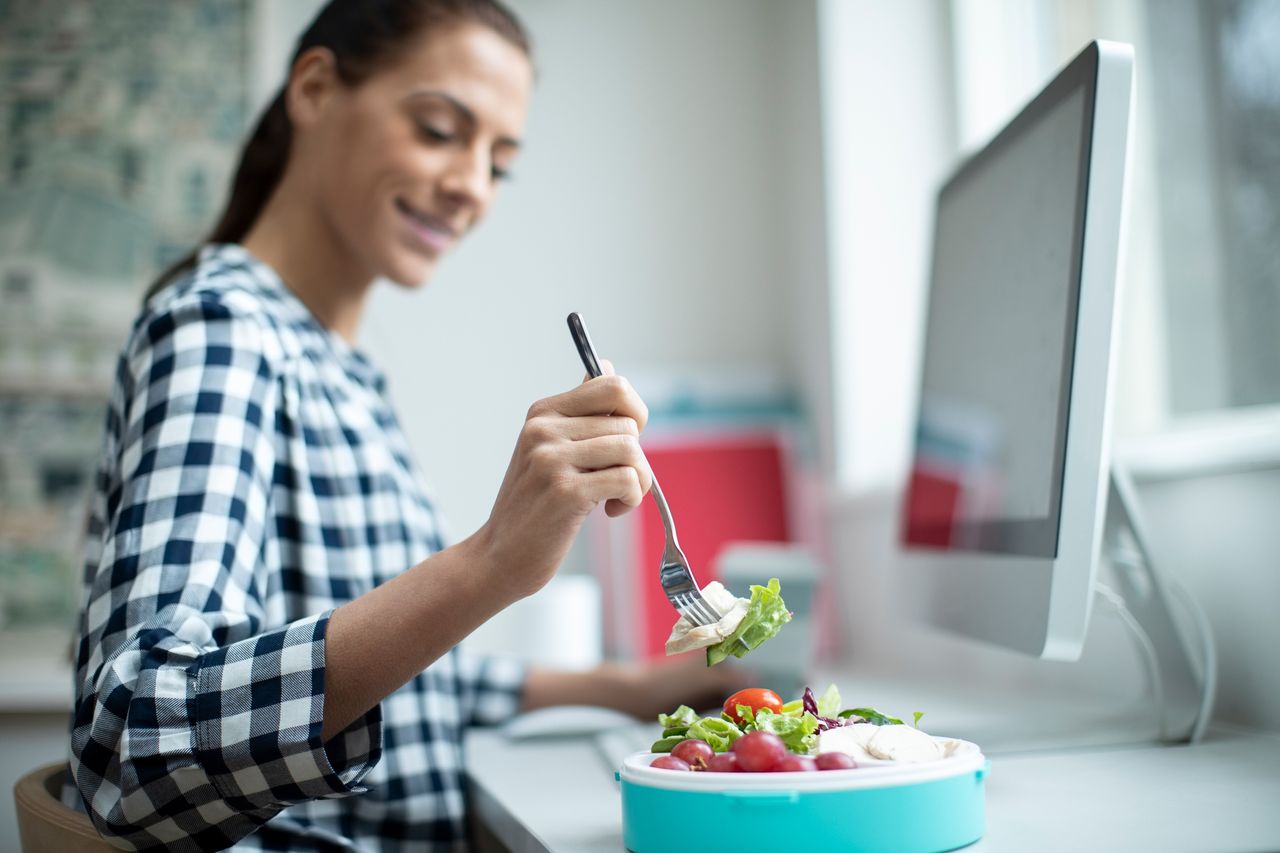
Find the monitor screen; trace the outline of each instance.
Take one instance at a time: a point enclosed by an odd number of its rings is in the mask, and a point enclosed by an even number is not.
[[[1057,552],[1068,410],[1082,253],[1083,215],[1089,160],[1091,81],[1078,79],[1048,99],[1043,98],[957,173],[939,193],[916,444],[905,506],[904,539],[909,545],[1054,558]]]
[[[1087,630],[1107,508],[1108,429],[1128,134],[1132,107],[1133,51],[1128,45],[1095,40],[1077,55],[991,141],[958,168],[938,192],[915,450],[904,495],[897,574],[904,586],[899,601],[929,624],[1036,656],[1063,661],[1078,658]]]

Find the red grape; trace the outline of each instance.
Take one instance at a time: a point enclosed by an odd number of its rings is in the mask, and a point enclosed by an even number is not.
[[[771,770],[788,754],[784,743],[777,735],[762,731],[753,731],[745,734],[736,741],[731,749],[737,754],[739,769],[748,772],[763,772]]]
[[[855,761],[851,756],[844,753],[836,752],[830,752],[818,755],[815,760],[816,765],[818,770],[828,770],[851,769],[858,767]]]
[[[706,741],[699,739],[688,739],[678,742],[671,751],[671,755],[684,761],[694,770],[700,770],[705,768],[710,760],[715,754],[713,749]]]
[[[691,770],[690,764],[672,755],[662,755],[653,761],[650,766],[656,768],[670,770],[687,771]]]
[[[813,771],[817,770],[814,760],[807,757],[792,754],[786,756],[772,768],[774,772]]]
[[[737,757],[734,753],[730,752],[720,754],[716,754],[708,761],[706,769],[709,772],[737,772],[740,770]]]

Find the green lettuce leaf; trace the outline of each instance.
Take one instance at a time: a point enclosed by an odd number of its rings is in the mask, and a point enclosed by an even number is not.
[[[678,728],[687,728],[699,718],[698,713],[688,706],[682,705],[670,714],[658,714],[658,723],[665,729]]]
[[[687,735],[688,739],[701,739],[710,744],[716,753],[727,752],[736,740],[742,735],[742,731],[732,723],[721,719],[708,717],[696,721],[690,726]]]
[[[710,667],[732,655],[740,658],[777,634],[781,627],[792,618],[780,594],[780,584],[777,578],[771,578],[767,586],[754,585],[750,586],[751,596],[746,614],[733,633],[720,642],[707,648],[707,662]]]
[[[902,720],[894,717],[888,716],[870,708],[855,708],[841,711],[838,717],[843,718],[854,716],[859,717],[874,725],[904,725]]]
[[[833,682],[816,701],[818,712],[818,716],[830,718],[835,717],[840,710],[841,704],[841,699],[839,691]]]
[[[775,714],[767,709],[760,709],[754,716],[754,729],[762,731],[771,732],[780,738],[789,751],[801,754],[811,753],[816,747],[819,721],[812,713],[805,712],[798,717],[785,714]]]

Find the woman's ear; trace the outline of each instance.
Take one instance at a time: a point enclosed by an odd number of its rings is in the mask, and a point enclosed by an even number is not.
[[[293,127],[302,127],[314,124],[322,117],[340,82],[333,53],[326,47],[315,47],[306,51],[294,62],[286,92],[286,108]]]

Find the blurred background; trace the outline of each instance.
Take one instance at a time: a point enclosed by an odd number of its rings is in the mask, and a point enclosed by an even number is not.
[[[895,618],[889,565],[912,432],[934,195],[941,181],[1093,37],[1127,41],[1136,47],[1138,91],[1115,421],[1118,448],[1163,448],[1138,472],[1164,559],[1202,596],[1219,636],[1223,670],[1218,716],[1233,723],[1280,729],[1280,679],[1265,650],[1280,647],[1277,514],[1280,486],[1280,4],[1266,0],[692,0],[513,0],[533,35],[539,78],[521,160],[489,219],[421,292],[380,286],[365,323],[362,344],[385,369],[407,432],[457,540],[484,523],[529,404],[578,383],[582,372],[563,321],[571,310],[584,315],[598,348],[642,393],[654,414],[645,442],[700,576],[789,571],[812,630],[799,654],[836,662],[877,658],[923,676],[944,670],[1043,688],[1119,692],[1140,689],[1140,667],[1116,626],[1099,617],[1080,665],[1048,664],[939,637]],[[320,4],[314,0],[0,0],[0,754],[0,787],[63,752],[71,676],[66,650],[77,604],[81,523],[114,362],[147,281],[205,234],[219,210],[242,135],[282,82],[294,40]],[[671,618],[655,604],[656,514],[650,508],[618,521],[593,516],[555,583],[477,631],[470,645],[569,666],[656,653]],[[1179,440],[1246,462],[1179,467]],[[0,851],[16,846],[10,798],[0,795]],[[569,606],[585,607],[595,619],[566,621]]]

